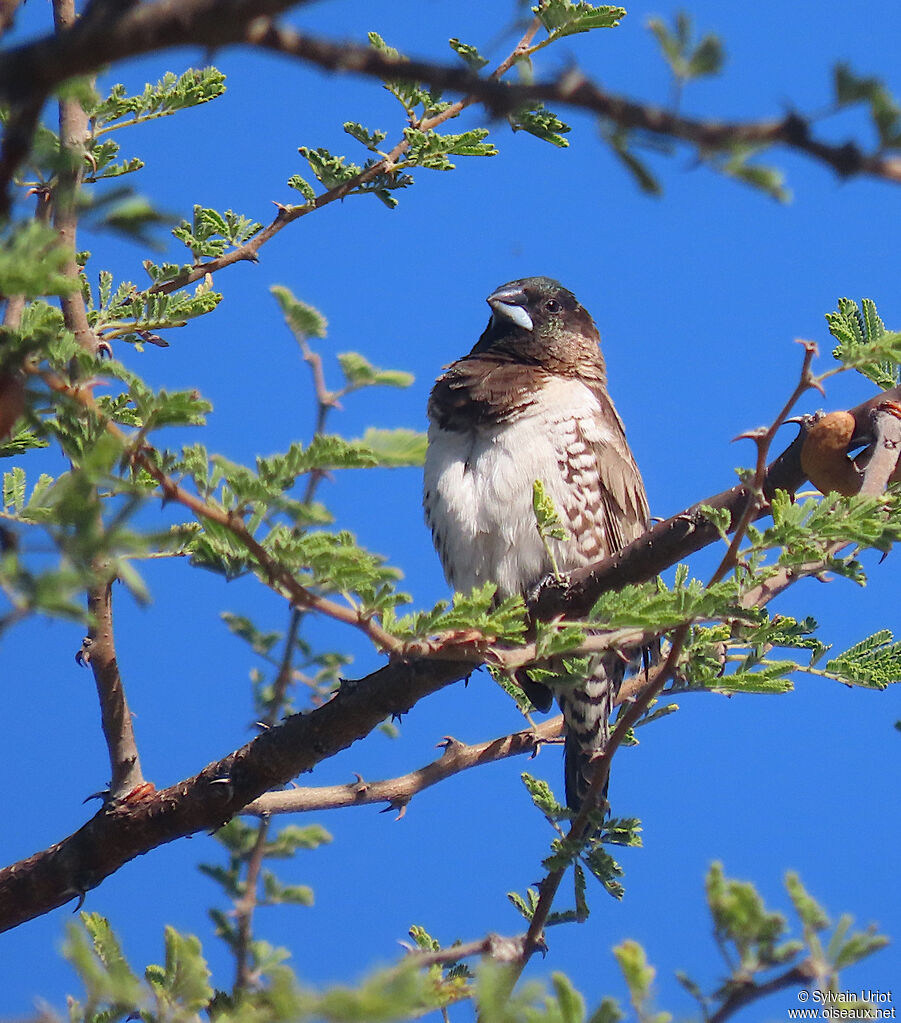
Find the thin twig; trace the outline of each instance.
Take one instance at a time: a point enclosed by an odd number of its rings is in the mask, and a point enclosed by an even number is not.
[[[255,980],[251,966],[251,946],[253,934],[252,927],[254,912],[258,902],[258,886],[268,835],[269,825],[268,820],[263,820],[259,824],[254,845],[246,861],[246,869],[244,881],[245,895],[234,903],[236,922],[235,942],[233,946],[236,964],[233,997],[237,997],[239,992],[249,990]]]
[[[542,745],[558,737],[561,733],[562,716],[558,715],[536,727],[477,744],[467,745],[447,736],[442,743],[444,751],[439,758],[419,769],[392,779],[368,782],[358,777],[357,781],[343,785],[319,787],[300,787],[265,794],[246,806],[241,813],[252,815],[294,813],[380,803],[387,803],[387,808],[399,811],[398,820],[412,798],[420,792],[448,778],[471,768],[515,756],[527,754],[534,756]]]
[[[67,254],[62,273],[74,282],[78,282],[78,266],[76,262],[76,235],[78,223],[78,200],[84,168],[84,155],[88,132],[88,119],[79,99],[74,96],[62,96],[59,101],[60,154],[62,163],[53,192],[54,224],[58,234],[60,248]],[[82,290],[78,288],[61,296],[60,301],[66,325],[82,348],[94,355],[97,351],[97,339],[88,322]],[[71,30],[76,21],[75,0],[53,0],[54,22],[57,34]]]
[[[282,568],[248,530],[241,516],[221,508],[188,491],[157,466],[151,456],[152,449],[145,445],[133,454],[133,460],[156,481],[166,500],[176,502],[187,508],[200,520],[208,520],[224,527],[244,545],[255,560],[261,575],[271,586],[282,591],[296,606],[318,612],[359,629],[366,634],[377,647],[389,653],[403,654],[404,644],[364,614],[316,594],[298,582],[290,571]],[[125,450],[131,449],[131,439],[117,425],[100,411],[89,387],[67,383],[48,370],[37,373],[51,389],[74,400],[97,417],[107,431],[119,441]]]
[[[287,206],[279,204],[276,217],[269,225],[245,243],[215,258],[191,268],[174,278],[153,285],[147,293],[169,293],[193,283],[210,274],[241,261],[256,261],[260,248],[289,224],[334,202],[342,200],[350,194],[381,175],[395,171],[411,143],[403,138],[382,158],[349,179],[319,195],[312,201],[303,205]],[[288,53],[305,38],[294,30],[260,19],[255,22],[253,45]],[[468,95],[433,116],[416,121],[415,127],[422,132],[432,131],[454,118],[477,101],[476,95]],[[488,81],[498,81],[528,49],[541,24],[536,17],[517,45],[488,77]],[[317,355],[310,360],[315,376]],[[317,393],[320,393],[320,379],[317,379]]]
[[[86,591],[90,623],[84,661],[90,664],[95,682],[101,711],[101,723],[109,757],[111,774],[110,797],[115,800],[123,798],[144,782],[131,716],[117,662],[113,628],[112,579],[109,558],[100,554],[92,560],[93,580]],[[64,96],[59,99],[59,118],[62,165],[52,195],[54,225],[67,256],[62,272],[72,281],[78,284],[78,269],[75,259],[78,218],[78,198],[83,167],[83,154],[88,128],[87,118],[79,100],[73,96]],[[96,337],[90,327],[81,289],[77,287],[60,298],[65,325],[84,349],[96,353]],[[53,0],[54,21],[57,32],[67,31],[74,25],[76,17],[74,0]],[[95,492],[95,522],[98,532],[103,533],[104,525],[100,501]]]
[[[693,622],[687,621],[674,630],[664,663],[647,672],[647,680],[640,692],[618,716],[614,730],[604,748],[594,759],[591,782],[579,812],[571,824],[567,836],[568,842],[578,843],[584,840],[593,826],[592,817],[598,806],[602,804],[609,779],[613,757],[630,730],[635,727],[677,669],[683,648],[690,634]],[[764,489],[766,481],[769,448],[778,429],[786,419],[797,400],[809,387],[818,385],[809,370],[817,349],[808,341],[798,383],[782,409],[767,429],[753,434],[757,445],[757,461],[753,483],[748,489],[746,505],[738,518],[733,539],[708,585],[721,579],[735,566],[739,547],[749,524],[757,518],[766,501]],[[521,958],[511,965],[508,981],[510,993],[534,952],[544,946],[544,930],[557,892],[569,865],[565,865],[548,872],[539,885],[539,898],[524,943]]]
[[[767,502],[765,487],[767,471],[767,460],[772,443],[778,430],[782,426],[799,399],[810,387],[822,387],[811,373],[812,360],[818,353],[816,343],[803,341],[805,352],[798,383],[779,413],[766,430],[752,432],[741,435],[754,440],[757,448],[757,454],[754,477],[749,489],[747,504],[738,521],[726,553],[710,579],[710,584],[720,581],[735,567],[738,551],[749,526],[760,514]]]

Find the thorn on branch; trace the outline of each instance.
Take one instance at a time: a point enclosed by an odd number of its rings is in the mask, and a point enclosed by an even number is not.
[[[454,737],[446,735],[443,739],[436,744],[435,748],[444,749],[444,756],[448,755],[452,748],[458,748],[464,745]]]

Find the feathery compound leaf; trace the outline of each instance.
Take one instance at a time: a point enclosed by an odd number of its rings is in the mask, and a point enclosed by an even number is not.
[[[872,299],[863,299],[860,308],[852,299],[840,298],[837,311],[825,315],[830,333],[839,343],[833,350],[833,356],[848,366],[855,369],[883,389],[893,388],[901,379],[901,333],[887,331]]]
[[[514,906],[527,921],[531,922],[538,904],[539,894],[535,889],[529,888],[527,890],[525,898],[516,892],[508,892],[507,897]]]
[[[215,258],[223,255],[230,245],[236,247],[244,243],[262,228],[262,224],[251,220],[229,209],[223,214],[214,209],[195,205],[193,211],[193,219],[190,225],[185,220],[172,231],[173,236],[182,241],[191,251],[196,262],[200,257]]]
[[[837,103],[841,106],[862,102],[869,103],[871,117],[878,136],[881,148],[893,148],[901,146],[901,107],[880,79],[873,77],[862,77],[855,74],[847,64],[841,63],[834,68],[834,84]]]
[[[648,27],[657,40],[674,76],[683,82],[694,78],[718,73],[722,68],[724,53],[721,41],[715,34],[708,34],[695,43],[693,37],[691,18],[682,11],[676,17],[675,30],[671,30],[661,18],[650,18],[647,23]]]
[[[563,122],[552,112],[539,103],[530,108],[524,107],[508,115],[508,120],[513,131],[525,131],[540,139],[560,148],[565,148],[569,146],[569,141],[562,136],[571,130],[570,126]]]
[[[207,1007],[214,993],[209,983],[209,970],[202,954],[200,941],[194,935],[184,935],[168,925],[165,930],[165,963],[163,967],[148,966],[145,976],[157,999],[161,1018],[176,1017],[184,1013],[198,1013]]]
[[[387,136],[386,132],[379,130],[370,131],[360,124],[356,122],[346,122],[342,125],[344,130],[368,149],[373,152],[378,152],[378,147]]]
[[[298,341],[304,341],[311,337],[324,338],[327,332],[328,321],[320,312],[313,307],[297,299],[287,287],[279,285],[273,285],[270,289],[271,294],[275,297],[283,313],[286,323]]]
[[[408,639],[428,637],[458,630],[478,630],[486,636],[511,642],[521,642],[526,631],[525,606],[523,599],[519,596],[508,597],[495,607],[494,603],[495,587],[493,583],[487,583],[468,594],[455,593],[450,608],[444,600],[428,611],[416,612],[399,619],[387,612],[383,620],[383,627],[398,637]]]
[[[97,103],[88,111],[94,122],[96,135],[158,117],[170,115],[181,109],[205,103],[225,93],[225,76],[215,68],[207,67],[202,69],[189,69],[180,76],[168,71],[156,85],[146,84],[143,93],[131,96],[127,95],[124,85],[116,84],[107,98]]]
[[[540,20],[549,34],[550,40],[599,28],[615,27],[626,15],[626,11],[623,7],[608,5],[593,5],[587,2],[574,2],[574,0],[546,0],[538,6],[533,6],[532,11]]]
[[[369,386],[380,385],[404,388],[410,386],[414,381],[413,375],[407,372],[394,370],[382,370],[372,365],[362,354],[355,352],[338,353],[338,360],[346,381],[346,390],[350,391]]]
[[[424,131],[409,127],[404,129],[404,135],[409,147],[404,159],[404,165],[439,170],[452,170],[456,166],[447,158],[452,155],[469,156],[490,156],[497,155],[497,150],[494,145],[483,141],[488,136],[488,130],[479,128],[455,135],[442,135],[432,130]]]
[[[785,877],[785,885],[794,907],[805,928],[814,931],[821,931],[828,927],[830,923],[828,916],[819,904],[807,891],[796,872],[790,870]]]
[[[645,951],[639,943],[630,938],[612,950],[629,989],[633,1004],[641,1006],[649,999],[651,992],[651,986],[656,975],[656,969],[648,963]],[[646,1018],[642,1012],[641,1018]]]
[[[630,146],[630,134],[626,129],[616,128],[612,130],[605,127],[602,132],[613,151],[628,171],[642,191],[650,195],[661,195],[663,190],[658,180]]]
[[[714,160],[713,165],[723,173],[760,191],[779,202],[788,203],[793,195],[785,186],[785,175],[778,169],[750,162],[762,147],[742,144],[732,145],[726,160]]]
[[[847,684],[879,689],[885,689],[888,685],[901,681],[901,641],[895,643],[891,630],[883,629],[863,640],[842,654],[826,662],[825,671]]]
[[[471,70],[477,72],[489,63],[489,59],[481,55],[476,47],[462,42],[456,38],[451,38],[448,43],[451,48]]]
[[[35,221],[28,221],[0,234],[0,294],[5,296],[22,295],[28,299],[44,295],[64,295],[78,289],[78,284],[72,281],[62,272],[67,258],[66,252],[59,242],[57,232],[50,227]]]
[[[739,671],[724,675],[706,682],[705,687],[715,692],[730,692],[765,694],[774,694],[790,692],[794,687],[792,681],[783,676],[799,669],[800,665],[795,662],[785,661],[774,664],[769,664],[752,671]]]
[[[553,820],[569,819],[572,815],[568,809],[557,801],[548,783],[543,780],[534,777],[526,772],[522,772],[521,778],[533,802],[544,815]]]
[[[369,427],[358,443],[369,450],[375,458],[377,465],[388,468],[405,467],[418,467],[424,465],[427,442],[427,437],[425,433],[405,428],[385,429]]]

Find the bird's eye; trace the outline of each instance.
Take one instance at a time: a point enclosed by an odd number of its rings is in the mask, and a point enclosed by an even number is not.
[[[546,311],[552,314],[558,313],[561,309],[561,304],[557,300],[552,298],[546,301],[545,306]]]

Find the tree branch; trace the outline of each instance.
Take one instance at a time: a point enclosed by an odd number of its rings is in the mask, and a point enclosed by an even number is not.
[[[726,509],[730,514],[729,533],[735,529],[750,497],[749,489],[742,484],[706,499],[656,525],[617,554],[570,573],[559,581],[550,578],[540,589],[531,603],[532,614],[544,621],[562,614],[575,618],[584,617],[601,594],[612,589],[646,581],[718,539],[719,533],[702,508]],[[800,434],[767,468],[762,489],[767,502],[778,488],[792,494],[806,481],[800,458],[804,429],[803,424]],[[869,420],[870,411],[885,401],[901,401],[901,386],[877,395],[848,411],[855,419],[857,433],[864,434],[870,429]],[[768,514],[768,502],[758,509],[757,518]]]
[[[375,78],[426,82],[436,88],[457,92],[483,104],[492,115],[502,116],[526,105],[544,101],[593,112],[619,127],[677,139],[696,147],[702,153],[727,149],[737,144],[765,146],[781,144],[824,164],[841,177],[864,174],[901,184],[901,157],[863,151],[855,141],[837,144],[813,137],[810,119],[793,112],[782,117],[742,122],[693,118],[607,92],[576,70],[549,81],[508,85],[458,66],[423,60],[397,60],[358,44],[327,41],[276,25],[271,18],[301,4],[291,0],[160,0],[110,11],[105,5],[67,30],[8,50],[0,66],[0,103],[37,105],[66,78],[92,73],[102,66],[125,58],[182,45],[196,45],[209,49],[232,44],[245,44],[286,54],[330,72],[349,72]],[[0,188],[4,193],[9,179],[0,177]]]
[[[199,831],[215,829],[264,793],[285,784],[369,733],[388,716],[406,713],[419,700],[467,676],[477,665],[435,656],[410,660],[397,659],[360,681],[344,683],[331,701],[312,711],[293,715],[228,756],[207,766],[198,775],[156,793],[104,807],[76,833],[51,848],[0,871],[0,930],[8,929],[84,894],[128,861],[163,844]],[[749,496],[744,487],[737,487],[706,500],[660,524],[619,555],[572,574],[567,584],[548,590],[540,612],[550,617],[566,613],[578,619],[603,592],[654,576],[683,557],[720,538],[717,531],[699,510],[702,505],[729,508],[736,522]],[[769,467],[763,491],[769,494],[776,487],[793,491],[804,482],[798,438]],[[863,428],[871,408],[901,396],[901,388],[878,395],[850,411]],[[666,664],[650,671],[648,693],[655,687]],[[622,721],[643,710],[639,697]]]
[[[0,931],[12,928],[87,892],[128,861],[163,844],[199,831],[215,830],[262,793],[282,785],[368,734],[387,717],[404,714],[419,700],[461,678],[465,670],[458,661],[392,662],[363,680],[344,683],[331,701],[311,712],[296,714],[226,757],[207,766],[200,773],[166,789],[105,806],[77,832],[52,847],[0,871]]]
[[[386,810],[397,810],[400,820],[414,795],[452,776],[477,766],[524,754],[536,755],[542,745],[558,737],[562,728],[562,715],[558,715],[535,727],[478,744],[466,745],[451,737],[446,737],[442,743],[443,753],[439,758],[419,769],[392,779],[370,782],[358,777],[358,781],[344,785],[313,787],[300,787],[265,794],[244,807],[241,813],[256,816],[339,808],[387,802]]]
[[[81,663],[90,663],[94,677],[101,711],[101,722],[111,767],[110,795],[117,800],[144,782],[131,717],[118,667],[113,634],[112,579],[108,558],[99,555],[92,562],[93,580],[86,593],[91,622]],[[84,148],[88,132],[88,121],[80,101],[73,96],[59,99],[60,154],[63,163],[52,193],[53,220],[66,255],[62,273],[77,285],[72,292],[62,295],[60,301],[65,324],[84,350],[97,354],[97,339],[89,324],[75,256],[78,221],[78,200],[84,165]],[[70,31],[76,20],[74,0],[53,0],[54,23],[58,32]],[[104,527],[100,498],[94,490],[94,517],[98,533],[102,534]]]
[[[814,975],[809,961],[805,960],[763,984],[749,983],[740,987],[735,987],[719,1008],[707,1018],[707,1023],[722,1023],[740,1009],[762,998],[788,988],[802,988],[808,984]]]
[[[144,782],[132,720],[117,662],[113,629],[112,592],[113,580],[109,578],[110,567],[106,558],[95,559],[93,568],[98,580],[88,589],[87,602],[91,622],[80,662],[88,663],[93,671],[101,712],[101,724],[108,752],[111,773],[110,796],[114,800],[122,798]]]

